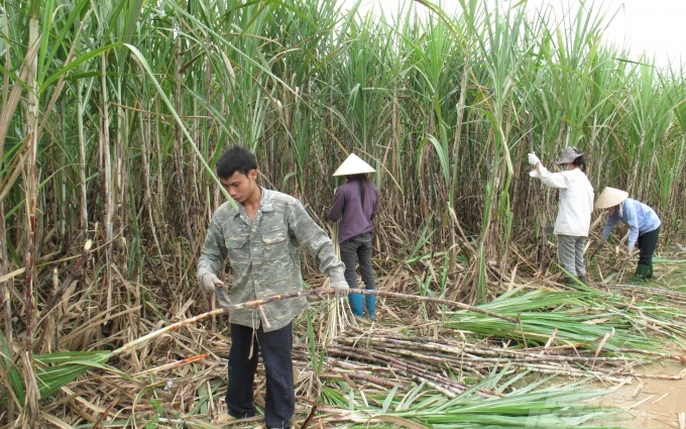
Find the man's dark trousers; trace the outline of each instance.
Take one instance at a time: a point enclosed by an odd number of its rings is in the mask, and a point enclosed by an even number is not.
[[[654,230],[639,235],[637,242],[639,250],[639,256],[638,267],[645,266],[648,272],[646,278],[653,278],[653,268],[652,259],[654,251],[656,247],[659,235],[660,227],[659,227]]]
[[[231,324],[231,332],[232,344],[229,355],[228,374],[229,379],[226,397],[226,402],[229,414],[234,417],[240,418],[255,416],[255,408],[253,402],[253,384],[258,362],[258,352],[261,352],[266,374],[265,421],[268,428],[289,428],[289,419],[293,416],[295,405],[292,360],[291,354],[292,346],[292,326],[289,322],[287,326],[274,331],[264,332],[262,327],[256,330],[250,327],[235,324]]]

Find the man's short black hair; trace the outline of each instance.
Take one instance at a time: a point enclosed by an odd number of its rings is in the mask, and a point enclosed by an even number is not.
[[[242,147],[237,146],[225,151],[221,156],[217,164],[216,168],[219,178],[226,179],[233,175],[237,171],[247,176],[250,171],[257,168],[257,163],[256,158],[253,153]]]

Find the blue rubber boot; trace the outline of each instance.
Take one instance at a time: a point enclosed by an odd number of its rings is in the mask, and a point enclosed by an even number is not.
[[[365,305],[368,315],[371,320],[375,320],[376,295],[365,295]]]
[[[352,313],[356,316],[362,316],[363,312],[363,295],[358,293],[359,294],[349,294],[348,296],[351,309]]]

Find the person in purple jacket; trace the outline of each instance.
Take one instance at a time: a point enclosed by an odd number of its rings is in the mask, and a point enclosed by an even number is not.
[[[653,277],[653,270],[652,257],[657,244],[660,229],[661,221],[653,209],[647,205],[628,197],[629,194],[625,191],[606,186],[595,203],[595,209],[609,209],[609,215],[602,233],[602,240],[606,241],[618,220],[624,223],[629,227],[628,248],[628,253],[632,254],[635,246],[639,247],[639,258],[634,280],[636,282],[643,282]]]
[[[376,186],[367,179],[366,173],[375,173],[375,169],[354,154],[350,155],[336,171],[333,176],[345,176],[348,182],[337,188],[332,206],[327,217],[334,222],[340,220],[338,235],[340,246],[340,256],[345,266],[345,278],[350,288],[357,288],[356,259],[366,289],[371,290],[376,289],[371,263],[373,219],[378,209],[379,192]],[[363,294],[349,294],[349,300],[352,312],[356,316],[363,316]],[[368,316],[371,320],[375,320],[376,295],[364,295],[364,303]]]

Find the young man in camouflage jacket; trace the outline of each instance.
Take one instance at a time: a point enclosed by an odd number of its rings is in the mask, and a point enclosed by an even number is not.
[[[335,257],[333,244],[328,236],[312,219],[298,200],[286,194],[265,189],[257,185],[257,165],[255,156],[244,148],[235,147],[222,154],[217,165],[217,173],[221,182],[235,203],[226,201],[213,215],[199,260],[197,278],[205,289],[217,295],[222,305],[226,306],[300,290],[302,282],[299,246],[315,258],[322,273],[330,277],[332,287],[344,295],[349,289],[344,277],[345,265]],[[294,412],[295,402],[291,353],[292,345],[292,319],[309,307],[304,297],[267,303],[262,306],[263,314],[256,308],[248,308],[231,311],[230,318],[232,344],[229,355],[228,374],[229,378],[226,399],[229,414],[237,419],[254,416],[253,383],[258,361],[257,352],[261,350],[266,376],[265,419],[267,428],[289,428],[289,421]],[[224,283],[216,276],[224,271],[227,256],[233,270],[233,282],[227,300]]]

